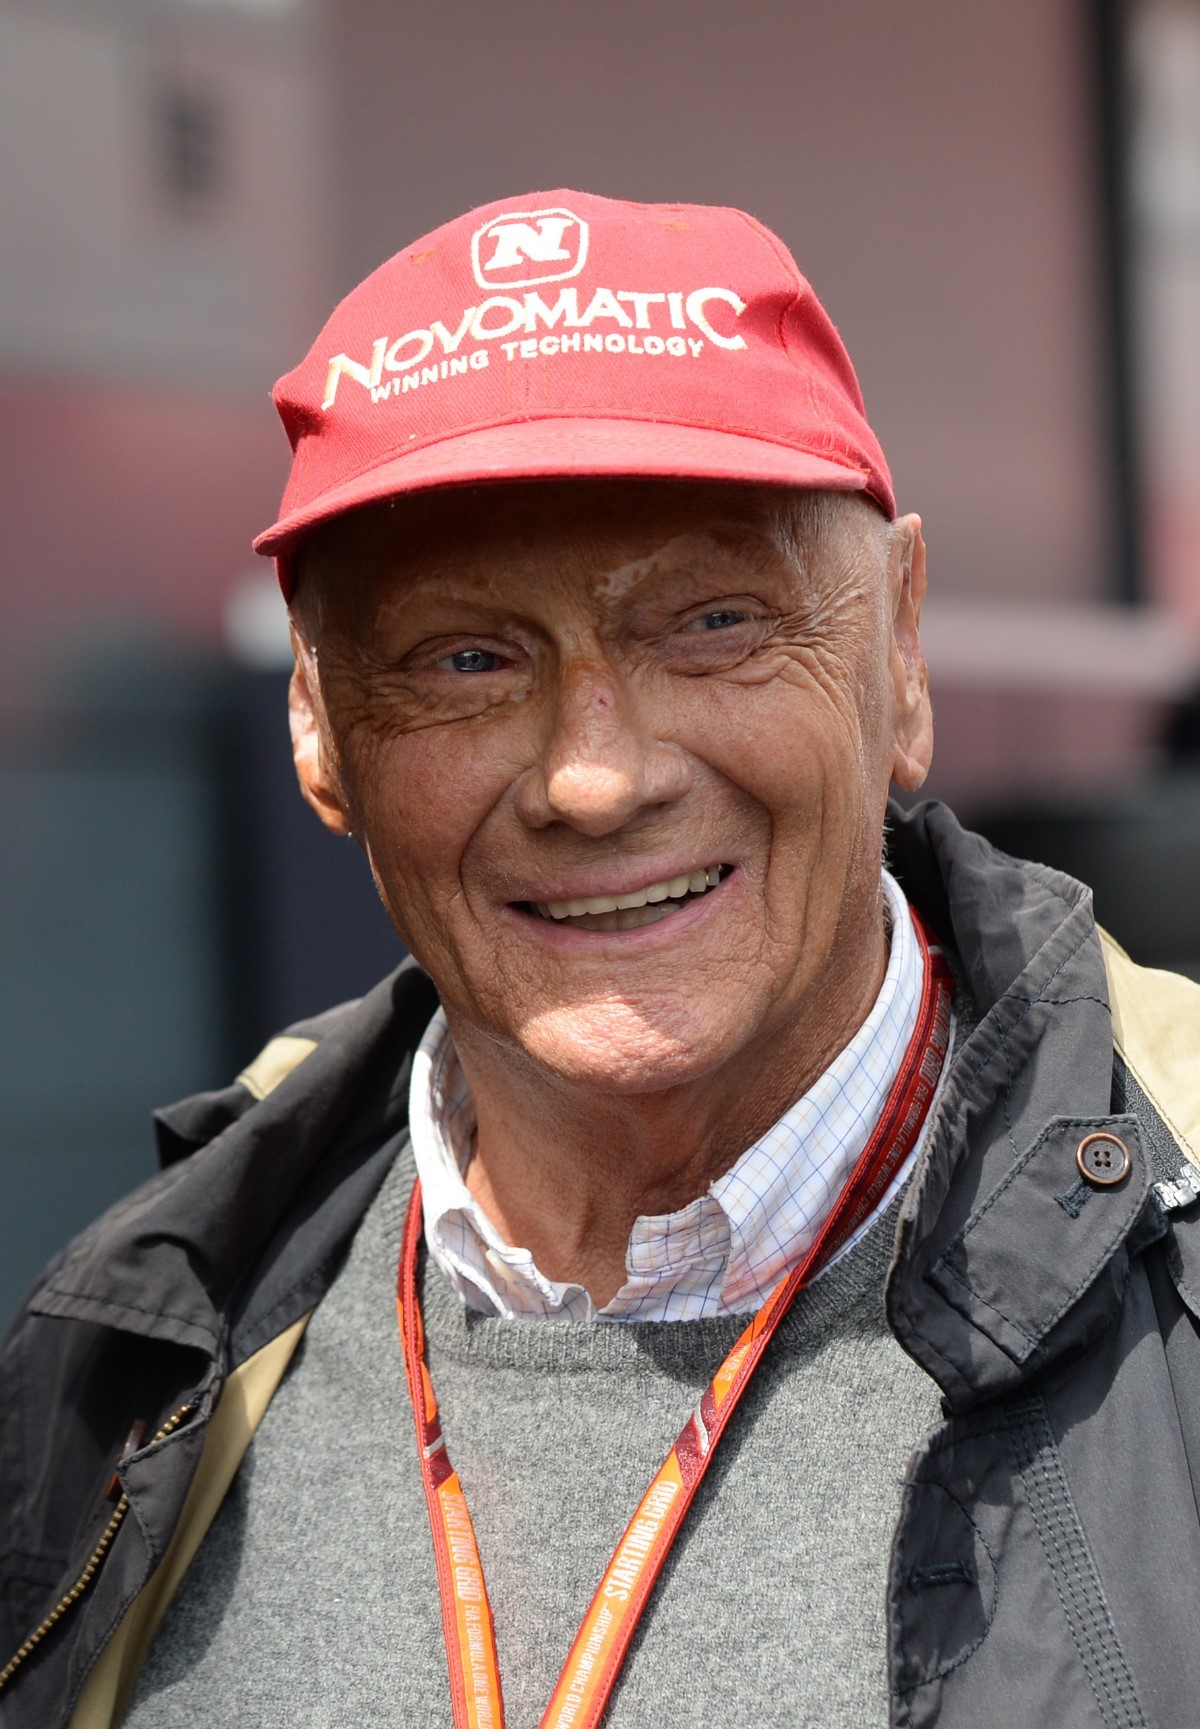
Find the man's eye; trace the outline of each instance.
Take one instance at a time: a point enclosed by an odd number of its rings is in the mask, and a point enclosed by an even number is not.
[[[736,609],[715,609],[692,620],[688,628],[698,631],[717,631],[727,629],[744,622],[746,614]]]
[[[446,657],[437,663],[439,667],[460,673],[488,673],[497,670],[501,658],[493,652],[480,648],[471,648],[458,651]]]

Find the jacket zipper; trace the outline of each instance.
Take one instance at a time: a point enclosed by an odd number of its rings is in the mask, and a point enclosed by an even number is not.
[[[0,1692],[4,1689],[13,1676],[68,1610],[82,1595],[97,1572],[129,1509],[129,1496],[123,1492],[105,1528],[79,1576],[0,1672]],[[179,1408],[162,1426],[148,1445],[153,1445],[169,1437],[195,1407],[190,1403]]]

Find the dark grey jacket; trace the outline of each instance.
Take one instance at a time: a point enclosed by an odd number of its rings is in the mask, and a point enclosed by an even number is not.
[[[911,1459],[892,1556],[889,1601],[893,1724],[919,1729],[1012,1729],[1012,1725],[1179,1729],[1200,1722],[1200,1522],[1192,1480],[1200,1464],[1200,1207],[1180,1175],[1200,1139],[1200,1078],[1192,1080],[1200,1023],[1200,990],[1103,952],[1086,889],[1045,869],[1008,860],[930,804],[894,820],[893,865],[907,893],[958,957],[980,1021],[958,1051],[921,1164],[905,1195],[886,1301],[897,1338],[941,1387],[946,1418]],[[319,1042],[264,1099],[244,1084],[176,1106],[158,1119],[165,1170],[71,1245],[47,1271],[0,1355],[0,1660],[24,1651],[0,1692],[8,1729],[61,1729],[92,1667],[161,1559],[176,1527],[225,1378],[320,1300],[404,1136],[409,1062],[436,1000],[426,977],[409,965],[361,1001],[296,1031]],[[1119,1134],[1134,1156],[1131,1174],[1112,1188],[1085,1182],[1075,1164],[1079,1140],[1102,1127]],[[136,1420],[146,1429],[109,1483]]]

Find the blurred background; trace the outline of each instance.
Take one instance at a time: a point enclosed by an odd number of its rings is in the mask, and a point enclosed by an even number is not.
[[[291,786],[285,733],[286,633],[270,570],[254,572],[249,539],[274,516],[287,450],[266,393],[307,347],[336,297],[400,245],[476,202],[570,184],[630,198],[731,202],[750,209],[784,236],[842,329],[906,507],[923,512],[932,559],[927,638],[939,732],[932,790],[1009,847],[1060,864],[1095,883],[1099,914],[1142,962],[1200,967],[1200,360],[1200,0],[589,0],[0,0],[0,1173],[0,1324],[51,1249],[153,1168],[150,1107],[230,1078],[274,1028],[369,986],[399,955],[355,849],[323,835]]]

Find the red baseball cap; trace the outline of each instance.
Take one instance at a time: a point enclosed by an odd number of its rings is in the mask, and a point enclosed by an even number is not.
[[[318,523],[369,502],[408,492],[491,481],[582,476],[689,478],[865,492],[890,519],[896,508],[887,462],[867,420],[855,373],[836,330],[781,240],[750,216],[732,208],[632,203],[561,189],[488,204],[442,227],[387,260],[339,304],[302,363],[277,383],[273,396],[294,452],[279,519],[254,541],[256,551],[276,557],[287,589],[287,556]]]

